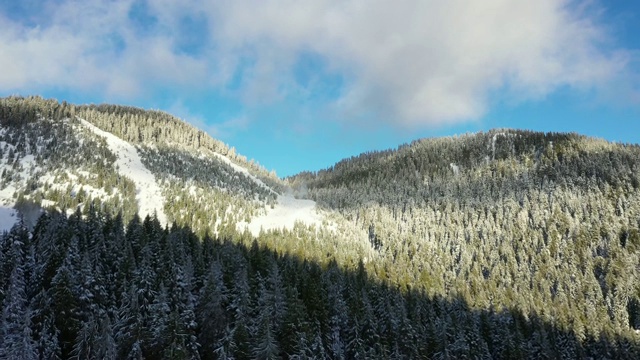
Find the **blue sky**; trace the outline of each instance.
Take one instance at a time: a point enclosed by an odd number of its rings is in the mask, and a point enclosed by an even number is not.
[[[572,131],[620,142],[640,143],[640,38],[640,5],[633,1],[611,0],[468,1],[454,0],[359,1],[355,0],[154,0],[27,0],[0,2],[0,96],[37,94],[75,103],[114,103],[164,110],[186,120],[283,176],[327,167],[342,159],[365,151],[392,148],[418,138],[484,131],[497,127],[523,128],[544,131]]]

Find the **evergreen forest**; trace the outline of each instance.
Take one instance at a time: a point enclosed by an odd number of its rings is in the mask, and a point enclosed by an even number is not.
[[[364,153],[341,161],[329,168],[282,179],[239,154],[234,149],[166,113],[116,105],[74,105],[38,97],[0,98],[0,217],[14,208],[19,216],[14,226],[0,235],[0,359],[539,359],[550,358],[640,359],[640,145],[614,143],[573,133],[546,133],[507,129],[448,137],[421,139],[389,150]],[[167,225],[153,215],[141,216],[135,180],[117,171],[117,156],[104,139],[87,129],[83,120],[135,146],[144,167],[154,175],[163,196]],[[291,228],[265,229],[256,235],[239,226],[275,207],[282,196],[314,200],[324,220],[314,226],[299,221]]]
[[[120,215],[101,214],[91,207],[86,217],[79,212],[68,217],[55,211],[42,215],[31,233],[20,223],[0,238],[1,259],[2,343],[0,356],[11,359],[66,358],[91,359],[262,359],[285,358],[303,359],[442,358],[638,358],[638,346],[634,340],[611,334],[585,335],[581,338],[575,332],[549,322],[543,317],[505,308],[475,309],[462,297],[430,296],[421,290],[403,289],[370,276],[362,263],[353,271],[345,271],[334,260],[322,265],[262,246],[255,239],[239,242],[197,236],[188,228],[163,229],[155,219],[135,217],[125,225]]]

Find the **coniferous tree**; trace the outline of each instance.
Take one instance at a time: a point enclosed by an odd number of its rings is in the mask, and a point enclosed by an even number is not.
[[[0,344],[0,357],[7,359],[38,359],[37,346],[33,338],[31,318],[32,312],[27,296],[27,280],[25,276],[26,259],[25,248],[29,246],[29,236],[24,225],[21,223],[14,226],[8,235],[6,240],[10,245],[10,259],[13,267],[3,303],[2,319],[0,326],[2,337]]]

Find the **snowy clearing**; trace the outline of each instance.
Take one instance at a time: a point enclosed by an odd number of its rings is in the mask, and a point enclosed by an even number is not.
[[[273,209],[267,208],[267,214],[253,218],[250,223],[242,222],[238,223],[237,227],[240,232],[247,228],[255,237],[259,235],[261,229],[266,231],[269,230],[285,228],[291,230],[296,222],[299,221],[307,225],[313,225],[320,226],[322,223],[322,217],[316,209],[316,203],[311,200],[296,199],[291,195],[279,195],[276,203]]]
[[[80,119],[83,124],[97,135],[105,138],[110,149],[117,156],[116,165],[120,174],[129,178],[136,184],[136,198],[139,209],[139,215],[142,219],[148,215],[152,216],[155,212],[159,221],[163,226],[167,225],[167,218],[163,210],[165,201],[160,188],[153,174],[142,164],[141,159],[135,147],[131,144],[121,139],[110,133],[103,131],[85,120]]]

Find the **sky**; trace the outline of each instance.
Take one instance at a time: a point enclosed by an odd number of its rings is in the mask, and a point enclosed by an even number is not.
[[[342,159],[367,151],[390,149],[419,138],[445,136],[507,127],[545,131],[570,131],[626,143],[640,143],[640,35],[640,2],[625,0],[464,0],[149,0],[0,0],[0,95],[36,95],[76,103],[113,103],[167,111],[203,130],[281,176],[327,168]]]

